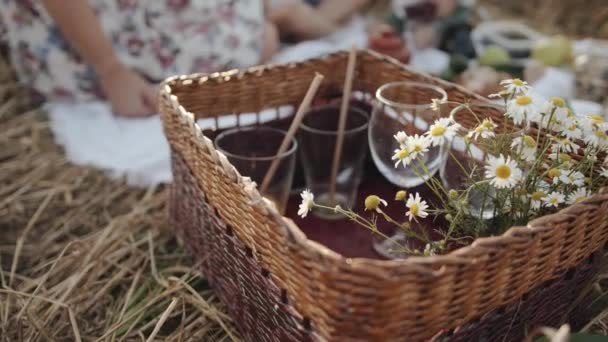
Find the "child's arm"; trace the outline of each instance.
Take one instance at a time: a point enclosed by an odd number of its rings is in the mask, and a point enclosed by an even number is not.
[[[320,13],[318,9],[312,7],[302,0],[283,0],[278,4],[270,7],[269,18],[278,28],[282,34],[292,35],[299,39],[316,39],[333,33],[338,28],[335,24]]]
[[[370,0],[322,0],[318,8],[318,12],[326,18],[330,20],[335,23],[342,22],[350,17],[370,2]]]
[[[147,82],[138,74],[130,70],[119,61],[115,53],[111,42],[105,35],[92,7],[87,0],[42,0],[47,11],[67,40],[86,62],[92,66],[97,74],[108,99],[117,114],[128,116],[140,116],[156,112],[156,88]]]

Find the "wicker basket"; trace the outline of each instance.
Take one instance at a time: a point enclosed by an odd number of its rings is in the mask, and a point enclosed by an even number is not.
[[[502,236],[478,239],[472,245],[441,256],[419,257],[389,261],[345,257],[307,238],[291,220],[279,215],[263,201],[248,179],[242,177],[195,124],[195,119],[237,113],[248,113],[301,102],[315,71],[327,76],[318,96],[340,93],[346,67],[347,53],[337,53],[322,58],[296,64],[263,67],[206,75],[179,76],[167,80],[162,91],[161,108],[165,131],[172,149],[174,181],[171,194],[170,216],[174,227],[216,289],[245,338],[250,341],[295,341],[306,340],[353,341],[413,341],[449,338],[456,340],[518,340],[529,329],[538,324],[557,325],[565,319],[568,310],[597,274],[599,254],[608,238],[608,194],[600,194],[554,214],[533,221],[526,227],[514,227]],[[461,101],[477,97],[462,88],[412,71],[394,61],[368,51],[359,51],[354,88],[372,95],[381,84],[397,80],[414,80],[438,84],[447,91],[450,100]]]

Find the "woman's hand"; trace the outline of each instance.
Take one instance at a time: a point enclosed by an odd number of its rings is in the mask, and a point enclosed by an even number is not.
[[[157,85],[150,83],[137,73],[129,69],[121,63],[116,63],[99,74],[99,78],[102,88],[109,103],[111,104],[113,112],[117,115],[127,117],[140,117],[152,115],[158,112],[157,105]]]

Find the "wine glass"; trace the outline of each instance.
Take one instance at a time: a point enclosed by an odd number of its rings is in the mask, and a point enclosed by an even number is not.
[[[392,183],[403,189],[411,189],[424,183],[438,171],[444,159],[444,153],[441,146],[433,146],[417,161],[406,167],[395,167],[392,157],[399,144],[393,137],[398,131],[403,131],[412,136],[416,134],[421,135],[427,131],[434,120],[444,116],[446,105],[440,105],[437,111],[432,108],[432,99],[438,99],[441,104],[447,101],[447,94],[443,89],[434,85],[418,82],[403,81],[389,83],[382,86],[376,92],[368,136],[370,149],[374,162],[381,174]],[[403,257],[397,250],[407,247],[415,250],[421,242],[408,237],[399,229],[390,237],[374,236],[374,248],[380,255],[391,259]],[[423,163],[425,171],[421,173],[421,167],[419,163]]]
[[[399,148],[399,144],[393,137],[398,131],[404,131],[409,135],[424,134],[432,124],[434,120],[442,116],[445,105],[440,106],[439,111],[432,110],[432,99],[438,99],[442,102],[447,101],[447,93],[439,87],[426,83],[404,81],[389,83],[382,86],[376,92],[368,136],[371,153],[376,166],[384,177],[394,184],[405,189],[415,187],[422,184],[438,171],[442,161],[441,146],[432,146],[419,160],[425,167],[428,172],[421,174],[419,164],[396,168],[392,159],[395,150]]]

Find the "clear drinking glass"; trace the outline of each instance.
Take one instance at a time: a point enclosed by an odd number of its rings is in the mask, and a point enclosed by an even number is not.
[[[241,175],[249,177],[260,186],[270,166],[274,160],[279,159],[278,167],[266,191],[263,195],[274,203],[279,213],[284,214],[291,188],[295,167],[297,143],[293,138],[291,144],[283,154],[277,155],[280,146],[287,132],[278,129],[260,126],[253,127],[237,128],[228,130],[218,135],[215,140],[215,145],[218,150],[223,153],[236,168]]]
[[[399,148],[399,143],[392,137],[399,131],[404,131],[409,135],[417,134],[422,135],[432,125],[433,121],[443,115],[445,109],[443,104],[438,112],[430,108],[433,99],[447,100],[447,93],[442,89],[433,85],[416,82],[394,82],[383,85],[377,90],[369,130],[369,143],[372,156],[375,163],[380,172],[392,183],[403,188],[415,187],[424,183],[430,177],[420,172],[420,163],[413,162],[406,168],[400,166],[396,168],[392,159],[395,150]],[[439,145],[431,148],[421,159],[431,176],[438,171],[442,161],[442,157]]]
[[[484,179],[485,166],[489,156],[496,154],[491,149],[489,139],[496,141],[500,140],[509,145],[517,135],[521,135],[523,131],[517,130],[505,133],[504,121],[494,121],[497,126],[495,136],[485,138],[479,137],[474,140],[467,138],[468,132],[474,129],[479,123],[474,117],[481,119],[487,117],[488,111],[495,111],[504,112],[504,107],[488,103],[472,103],[469,108],[455,109],[451,112],[450,117],[462,126],[457,134],[448,145],[444,146],[445,157],[440,169],[440,177],[444,187],[448,190],[465,190],[471,183],[468,179],[480,180]],[[467,199],[466,208],[469,214],[484,220],[494,218],[495,210],[492,200],[496,193],[494,187],[484,182],[472,186]]]
[[[333,207],[339,205],[344,208],[350,208],[354,205],[362,175],[364,161],[368,150],[366,135],[370,117],[362,110],[351,106],[348,113],[344,135],[341,157],[335,183],[335,194],[332,202],[330,195],[330,188],[332,167],[337,136],[340,106],[335,104],[316,108],[307,113],[302,122],[298,135],[302,160],[307,186],[315,195],[315,202],[326,206]],[[332,211],[318,209],[312,213],[326,219],[334,219],[343,218],[343,216]]]

